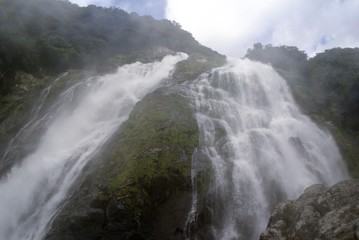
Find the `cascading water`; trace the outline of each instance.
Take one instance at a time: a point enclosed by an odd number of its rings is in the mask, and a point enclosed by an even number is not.
[[[45,128],[49,122],[54,110],[58,110],[59,106],[63,105],[66,101],[71,100],[66,97],[66,93],[62,94],[63,96],[51,107],[52,109],[48,110],[45,114],[41,115],[40,112],[44,110],[44,104],[45,104],[49,94],[56,83],[61,80],[68,75],[68,71],[59,77],[54,80],[51,84],[42,91],[40,97],[31,112],[30,120],[28,121],[26,125],[21,128],[14,137],[10,140],[4,153],[0,163],[4,165],[7,163],[13,165],[16,161],[18,157],[17,152],[27,152],[23,148],[24,145],[29,145],[28,140],[30,138],[35,138],[31,135],[36,135],[40,128]],[[72,87],[66,92],[71,92],[76,87]]]
[[[302,114],[296,105],[286,83],[270,66],[245,60],[233,59],[225,66],[203,75],[191,84],[196,104],[198,122],[201,134],[199,154],[194,165],[198,171],[211,172],[212,176],[205,197],[210,219],[209,229],[213,239],[229,240],[238,239],[258,239],[260,234],[265,228],[271,211],[276,203],[283,200],[296,198],[309,186],[316,183],[333,184],[348,177],[348,173],[332,136],[327,132],[320,129],[307,117]]]
[[[40,122],[48,122],[47,129],[41,138],[36,150],[25,158],[19,166],[14,166],[0,182],[0,239],[13,240],[38,240],[43,238],[48,225],[61,203],[65,199],[72,184],[83,168],[94,154],[127,118],[134,105],[147,93],[155,88],[163,79],[167,77],[177,62],[186,58],[186,54],[178,54],[174,56],[167,56],[162,61],[148,64],[135,63],[130,65],[126,65],[118,69],[117,73],[100,77],[91,78],[78,83],[62,93],[55,103],[56,108],[38,119],[34,119],[21,131],[38,126]],[[38,106],[42,108],[42,101]],[[80,91],[82,96],[78,97]],[[8,152],[12,151],[10,146]]]

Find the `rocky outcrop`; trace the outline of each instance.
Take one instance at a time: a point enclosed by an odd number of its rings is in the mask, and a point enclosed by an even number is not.
[[[359,180],[348,180],[339,183],[329,188],[322,185],[314,185],[306,189],[303,195],[296,200],[280,204],[275,208],[274,212],[270,218],[267,229],[261,235],[260,240],[267,240],[308,239],[359,239]]]
[[[131,114],[128,121],[122,126],[119,132],[85,171],[85,176],[80,185],[75,187],[73,195],[54,221],[52,230],[48,234],[47,239],[149,239],[177,239],[182,235],[188,212],[191,206],[191,186],[190,171],[192,154],[197,145],[198,139],[198,128],[190,104],[190,98],[184,87],[174,85],[163,87],[150,94],[137,104]]]
[[[179,63],[171,78],[167,79],[167,84],[151,93],[136,104],[128,119],[96,157],[86,166],[71,195],[52,223],[52,227],[45,238],[47,240],[71,239],[75,240],[106,239],[167,239],[171,240],[184,239],[186,222],[192,203],[191,166],[192,156],[198,144],[198,128],[191,102],[191,95],[186,85],[178,84],[187,81],[194,80],[202,73],[225,63],[225,59],[222,55],[208,56],[198,53],[192,53],[188,59]],[[168,49],[158,48],[141,55],[143,61],[151,59],[155,60],[163,54],[170,53]]]

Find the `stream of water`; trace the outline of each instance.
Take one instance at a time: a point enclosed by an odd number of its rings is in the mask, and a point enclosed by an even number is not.
[[[295,199],[309,186],[316,183],[330,185],[349,177],[346,168],[339,151],[333,138],[327,131],[321,129],[302,113],[296,104],[286,83],[270,66],[245,60],[231,59],[227,65],[201,76],[190,85],[195,99],[196,115],[201,135],[196,161],[193,165],[197,171],[211,172],[209,188],[205,194],[207,212],[210,233],[213,239],[229,240],[240,239],[246,240],[259,239],[259,234],[265,229],[271,211],[278,202],[289,199]],[[189,216],[193,218],[194,207]],[[196,198],[193,204],[197,204],[197,193]]]
[[[38,105],[33,111],[34,116],[30,121],[9,144],[7,151],[4,157],[17,147],[14,140],[27,131],[35,131],[46,123],[46,128],[35,150],[23,159],[19,165],[15,165],[0,182],[0,240],[38,240],[43,238],[49,223],[63,201],[67,197],[70,188],[86,164],[92,157],[128,117],[131,110],[138,101],[148,93],[156,88],[171,72],[174,68],[176,63],[186,58],[186,54],[178,54],[174,56],[167,56],[160,62],[146,64],[136,63],[120,67],[116,73],[98,77],[93,77],[79,82],[62,93],[47,113],[43,115],[37,115],[46,100],[49,89],[45,89]]]

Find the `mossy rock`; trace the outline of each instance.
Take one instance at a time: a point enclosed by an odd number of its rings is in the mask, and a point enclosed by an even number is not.
[[[92,163],[85,169],[81,184],[76,187],[71,198],[55,220],[52,229],[46,239],[58,239],[62,236],[76,236],[80,239],[93,239],[80,236],[83,232],[77,231],[80,220],[95,229],[94,236],[111,236],[135,234],[145,239],[153,238],[162,239],[183,230],[192,199],[191,172],[191,165],[192,155],[198,144],[198,128],[191,105],[191,99],[185,86],[172,85],[163,87],[148,95],[136,105],[128,119]],[[104,218],[101,224],[91,220],[88,212],[102,210]],[[102,232],[98,233],[98,225],[101,225]]]
[[[190,54],[188,59],[177,64],[177,67],[173,75],[173,78],[176,83],[181,83],[185,81],[192,80],[196,79],[199,75],[212,69],[222,66],[226,63],[226,58],[221,55],[207,55],[199,53]]]
[[[172,78],[168,80],[168,85],[162,87],[149,94],[135,106],[128,119],[89,164],[85,168],[80,178],[73,188],[73,193],[71,197],[54,221],[52,228],[46,239],[51,240],[59,239],[63,236],[75,236],[82,240],[81,235],[87,239],[80,231],[76,230],[81,222],[87,222],[87,228],[94,229],[93,236],[101,235],[104,239],[128,237],[133,234],[144,239],[177,239],[184,234],[186,222],[192,201],[191,170],[192,156],[198,144],[198,127],[194,114],[189,91],[186,86],[177,84],[195,79],[201,74],[225,63],[225,58],[217,54],[212,55],[195,53],[190,55],[189,59],[178,63]],[[92,220],[88,213],[100,209],[105,217],[101,225],[102,233],[98,232],[98,223]],[[202,173],[200,179],[199,188],[202,192],[209,180],[207,175]]]
[[[359,134],[346,130],[345,128],[334,123],[330,121],[322,115],[318,114],[311,114],[310,117],[317,125],[326,130],[329,130],[335,139],[336,143],[338,146],[343,158],[346,163],[348,171],[353,178],[359,178]]]
[[[330,125],[329,130],[330,128],[331,132],[334,136],[342,154],[345,161],[346,161],[348,170],[352,177],[357,178],[359,178],[359,134],[356,134],[343,129],[344,128],[337,127],[339,126]]]
[[[121,199],[126,208],[132,213],[132,217],[140,222],[145,221],[148,226],[153,219],[154,210],[159,208],[180,191],[191,191],[190,179],[191,161],[192,154],[198,142],[198,130],[185,88],[178,87],[162,88],[157,90],[138,103],[131,114],[127,123],[123,126],[117,149],[109,169],[105,167],[101,174],[101,178],[106,178],[108,173],[115,174],[108,182],[109,191]],[[118,190],[119,186],[125,185],[129,180],[133,183],[129,187]]]

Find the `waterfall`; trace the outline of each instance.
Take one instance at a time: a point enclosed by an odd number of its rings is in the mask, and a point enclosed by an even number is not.
[[[195,99],[196,115],[201,135],[200,140],[195,166],[197,171],[211,174],[208,187],[205,191],[204,195],[208,219],[206,220],[212,239],[230,240],[239,239],[259,239],[259,235],[265,228],[271,212],[276,203],[284,200],[297,198],[309,186],[316,183],[330,185],[349,177],[347,171],[333,137],[326,131],[319,128],[306,116],[302,114],[297,106],[285,81],[269,66],[247,60],[231,59],[227,65],[202,75],[190,85]]]
[[[160,62],[146,64],[136,63],[120,67],[116,73],[98,77],[93,77],[77,83],[61,94],[47,113],[43,115],[38,114],[48,93],[49,89],[45,89],[41,97],[38,107],[33,110],[34,117],[20,132],[17,137],[27,130],[46,126],[46,129],[40,139],[35,150],[23,159],[20,164],[15,166],[0,181],[0,239],[13,240],[38,240],[43,238],[49,223],[68,194],[71,186],[85,165],[109,138],[128,117],[131,110],[137,102],[149,92],[158,86],[162,80],[169,76],[176,63],[186,58],[186,54],[178,54],[174,56],[167,56]],[[11,142],[6,155],[15,147],[16,141]]]

